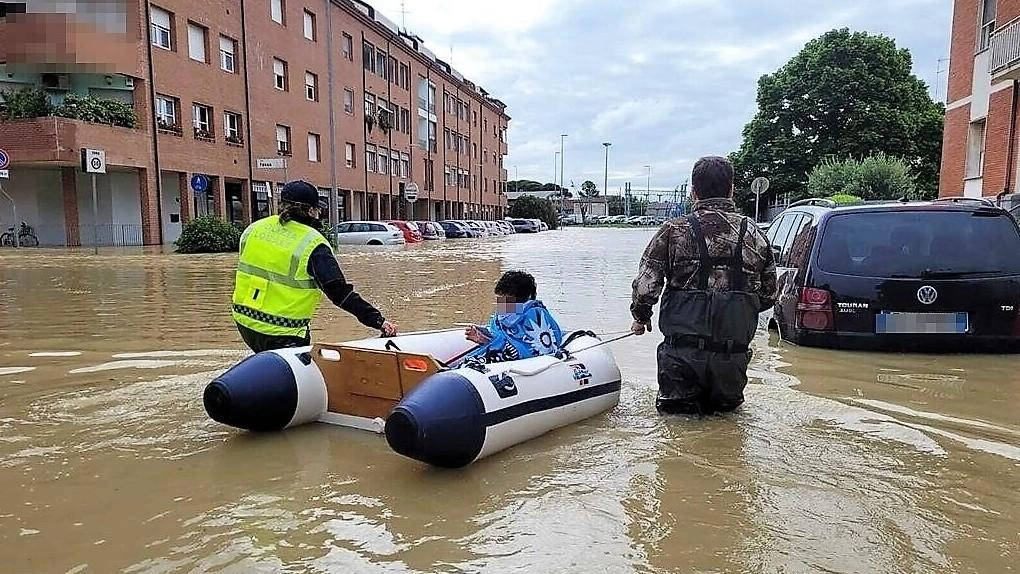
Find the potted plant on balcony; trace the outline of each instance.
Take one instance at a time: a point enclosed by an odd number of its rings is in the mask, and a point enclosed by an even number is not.
[[[53,107],[50,102],[48,94],[44,90],[27,88],[19,90],[4,90],[0,95],[0,119],[7,120],[24,119],[50,116],[53,112]]]
[[[365,118],[365,122],[369,133],[370,132],[371,133],[373,129],[375,121],[375,119],[373,115],[366,115]]]
[[[214,141],[214,137],[211,131],[200,127],[195,126],[194,129],[194,135],[195,139],[210,141]]]
[[[381,129],[385,132],[389,132],[393,127],[393,123],[392,116],[391,112],[381,109],[378,112],[378,123]]]
[[[225,141],[230,144],[237,145],[243,145],[243,141],[240,135],[225,135]]]
[[[157,129],[160,131],[167,132],[178,136],[182,136],[182,130],[181,126],[174,122],[168,121],[164,119],[157,119]]]

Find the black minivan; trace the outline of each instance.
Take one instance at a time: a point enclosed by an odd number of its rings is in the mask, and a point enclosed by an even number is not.
[[[769,227],[767,235],[775,250],[779,280],[779,298],[767,322],[784,339],[800,345],[852,349],[939,351],[991,351],[1020,352],[1020,229],[1014,216],[988,200],[953,197],[927,202],[882,202],[840,207],[830,200],[809,199],[792,204]]]

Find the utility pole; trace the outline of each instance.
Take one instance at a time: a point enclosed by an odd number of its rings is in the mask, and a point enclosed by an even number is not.
[[[564,159],[564,139],[569,136],[566,134],[561,134],[560,138],[560,171],[559,190],[561,202],[561,216],[565,211],[565,197],[563,187],[563,181],[564,173],[563,169]]]
[[[602,142],[605,147],[605,163],[604,180],[603,195],[605,200],[608,201],[608,165],[609,147],[612,145],[611,142]],[[591,206],[589,203],[589,214],[591,211]],[[607,216],[608,214],[608,208],[607,210]],[[608,206],[608,202],[606,205]]]

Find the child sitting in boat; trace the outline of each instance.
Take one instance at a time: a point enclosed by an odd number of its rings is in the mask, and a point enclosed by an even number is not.
[[[466,328],[465,335],[468,340],[476,343],[480,346],[466,356],[465,360],[481,360],[485,362],[509,361],[556,353],[562,344],[562,331],[542,302],[536,299],[537,288],[534,276],[522,271],[509,271],[504,273],[495,286],[496,310],[486,327],[473,325]]]

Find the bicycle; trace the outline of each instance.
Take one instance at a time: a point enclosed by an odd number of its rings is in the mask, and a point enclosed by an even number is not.
[[[19,245],[23,247],[37,247],[39,243],[38,239],[34,232],[33,228],[23,221],[20,226],[17,236]],[[7,232],[0,235],[0,246],[8,247],[15,245],[14,238],[15,227],[9,227]]]

